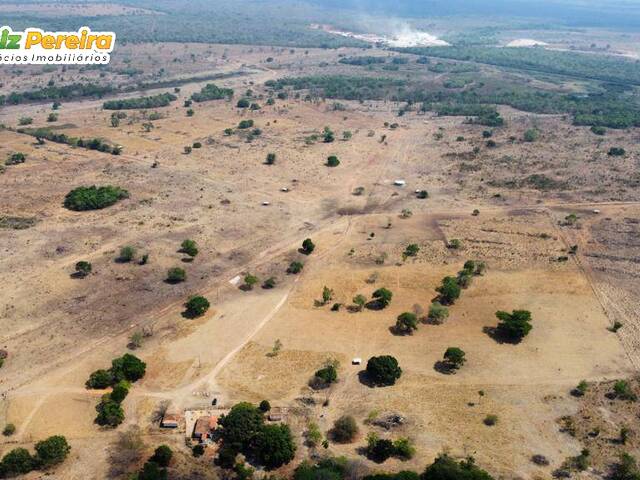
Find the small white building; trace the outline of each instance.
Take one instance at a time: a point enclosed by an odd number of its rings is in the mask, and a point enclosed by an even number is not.
[[[394,185],[402,187],[406,185],[406,181],[401,179],[397,179],[394,181]]]
[[[363,360],[359,357],[356,357],[352,359],[352,365],[361,365],[362,361]]]

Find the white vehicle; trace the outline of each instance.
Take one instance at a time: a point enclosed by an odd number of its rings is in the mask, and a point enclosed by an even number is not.
[[[394,181],[394,185],[397,186],[404,186],[406,185],[406,181],[404,180],[398,179]]]
[[[361,365],[362,361],[362,359],[358,357],[356,357],[352,359],[352,365]]]
[[[263,201],[262,204],[262,206],[269,206],[270,204],[270,202],[268,201]]]

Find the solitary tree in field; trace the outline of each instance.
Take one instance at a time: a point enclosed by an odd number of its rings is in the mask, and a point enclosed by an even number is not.
[[[398,364],[397,360],[393,356],[384,355],[370,358],[367,363],[366,372],[373,384],[377,386],[389,386],[395,384],[396,380],[400,378],[402,371]]]
[[[303,253],[306,255],[310,255],[314,250],[315,249],[315,245],[311,239],[309,238],[308,238],[303,241],[301,251]]]
[[[397,317],[395,328],[397,332],[405,334],[412,334],[413,330],[417,330],[418,326],[418,322],[417,315],[413,313],[405,312]]]
[[[185,305],[186,309],[186,315],[191,318],[202,316],[209,309],[210,305],[209,301],[205,297],[199,296],[193,296],[187,301]]]
[[[465,356],[465,352],[457,347],[448,347],[444,354],[444,360],[448,363],[449,368],[453,369],[457,369],[461,367],[466,361]]]
[[[181,252],[182,252],[188,255],[193,258],[198,255],[198,250],[197,245],[195,241],[190,239],[187,239],[182,242],[181,247]]]
[[[519,342],[532,330],[531,319],[531,312],[524,310],[515,310],[510,313],[503,311],[496,312],[496,316],[500,321],[497,327],[498,333],[504,337],[514,342]]]
[[[380,308],[384,308],[389,305],[394,294],[389,290],[383,287],[373,292],[372,296],[380,307]]]
[[[253,287],[259,280],[257,277],[251,274],[247,274],[244,278],[244,285],[246,289],[251,290],[253,289]]]

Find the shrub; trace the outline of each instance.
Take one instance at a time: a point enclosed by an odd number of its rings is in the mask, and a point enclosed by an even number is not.
[[[463,461],[457,462],[446,454],[437,457],[433,464],[427,467],[421,477],[421,480],[456,480],[460,479],[469,480],[493,480],[493,478],[485,471],[477,467],[472,456]]]
[[[274,153],[268,153],[266,157],[265,163],[268,165],[274,165],[276,161],[276,154]]]
[[[409,439],[405,438],[401,438],[393,442],[394,452],[394,456],[395,456],[403,460],[408,460],[412,458],[415,454],[415,448]]]
[[[16,432],[16,428],[14,424],[10,423],[7,423],[3,430],[3,435],[6,436],[11,436]]]
[[[185,281],[186,277],[186,273],[184,269],[178,267],[174,267],[169,269],[167,275],[167,281],[170,283],[177,283]]]
[[[251,274],[247,274],[244,278],[244,287],[249,290],[252,290],[254,286],[259,280],[257,276]]]
[[[63,462],[72,448],[67,443],[65,436],[55,435],[37,443],[36,442],[35,448],[38,460],[45,468]]]
[[[457,347],[449,347],[445,352],[443,357],[446,362],[451,369],[457,369],[461,367],[466,361],[465,356],[465,352]]]
[[[181,247],[181,252],[186,254],[193,258],[198,255],[198,250],[196,242],[193,240],[187,239],[182,242]]]
[[[416,193],[416,197],[419,199],[427,199],[429,196],[428,191],[424,190],[421,190]]]
[[[367,455],[374,461],[380,463],[385,461],[395,453],[395,449],[391,440],[378,438],[376,434],[371,434],[368,436]]]
[[[602,136],[606,134],[606,129],[605,127],[597,126],[592,126],[590,130],[593,134]]]
[[[588,389],[588,384],[585,380],[581,380],[576,387],[576,388],[573,389],[571,393],[575,396],[584,396]]]
[[[166,469],[157,464],[156,462],[149,460],[144,464],[142,469],[135,478],[138,480],[168,480],[168,475]]]
[[[329,167],[336,167],[340,165],[340,161],[337,156],[333,155],[327,158],[327,163],[325,164]]]
[[[331,435],[334,441],[341,443],[349,443],[353,441],[357,435],[359,430],[355,418],[349,415],[344,415],[337,419],[334,423],[333,429],[331,431]]]
[[[627,153],[626,152],[624,148],[617,147],[613,147],[608,151],[608,155],[611,156],[623,156]]]
[[[326,286],[323,287],[322,296],[322,304],[325,305],[333,298],[334,292],[333,290]]]
[[[122,262],[128,262],[132,261],[136,253],[136,249],[134,247],[130,246],[125,246],[121,248],[118,260]]]
[[[358,310],[358,311],[362,311],[365,305],[367,300],[365,296],[360,294],[357,294],[353,299],[353,303],[357,306]]]
[[[5,165],[9,166],[24,163],[26,159],[26,155],[25,154],[20,152],[16,152],[9,155],[6,161],[5,160]]]
[[[185,146],[184,149],[184,153],[186,154],[190,154],[192,151],[192,147],[190,146]]]
[[[409,244],[405,249],[403,253],[403,259],[405,259],[408,257],[415,257],[419,253],[420,249],[418,245],[416,244]]]
[[[614,390],[615,397],[624,400],[635,401],[637,400],[637,396],[632,390],[630,385],[627,381],[623,380],[619,380],[614,383],[613,391]]]
[[[449,315],[449,311],[447,307],[443,306],[440,302],[435,302],[430,305],[428,315],[428,319],[433,323],[437,324],[441,324],[447,319]]]
[[[312,387],[317,388],[315,389],[325,388],[331,384],[336,382],[338,378],[337,372],[337,368],[335,364],[330,363],[321,369],[315,372],[313,381],[312,382]]]
[[[301,251],[303,253],[306,255],[310,255],[315,249],[315,245],[311,239],[309,238],[308,238],[303,241]]]
[[[204,453],[204,446],[201,444],[196,444],[192,449],[192,455],[195,457],[199,457],[203,455]]]
[[[271,406],[268,400],[262,400],[259,405],[259,410],[264,413],[265,413],[271,410]]]
[[[238,128],[241,129],[248,129],[254,126],[254,121],[250,119],[248,120],[241,120],[238,125]]]
[[[79,187],[72,190],[65,196],[64,205],[67,209],[75,211],[82,211],[100,209],[113,205],[120,200],[130,197],[127,191],[118,187],[109,186],[98,187],[94,186],[88,187]]]
[[[275,277],[270,277],[264,281],[262,287],[265,289],[271,289],[275,287],[277,282]]]
[[[408,312],[404,312],[398,316],[395,327],[396,331],[400,333],[409,334],[413,332],[413,330],[417,330],[418,326],[418,322],[417,315],[413,313]]]
[[[535,129],[528,129],[524,134],[523,138],[525,142],[534,142],[538,139],[539,135],[539,131]]]
[[[33,119],[30,117],[21,117],[19,120],[19,125],[23,126],[25,125],[29,125],[33,123]]]
[[[245,98],[240,98],[242,99],[239,99],[236,105],[237,108],[247,108],[250,106],[250,102],[249,100]]]
[[[303,268],[303,263],[298,261],[293,261],[289,266],[287,270],[287,273],[293,274],[297,274],[301,272]]]
[[[450,249],[457,250],[462,248],[462,242],[458,239],[451,239],[448,243],[447,247]]]
[[[393,356],[384,355],[370,358],[367,363],[366,372],[373,385],[378,386],[389,386],[395,384],[396,380],[400,378],[402,371],[398,364],[397,360]]]
[[[532,328],[530,323],[531,319],[531,312],[524,310],[515,310],[511,313],[500,311],[496,312],[496,316],[500,321],[497,328],[499,333],[510,340],[515,342],[519,342],[529,333]]]
[[[92,270],[92,264],[86,261],[80,261],[75,264],[75,272],[78,277],[83,278],[90,274]]]
[[[332,143],[335,139],[335,135],[333,131],[328,127],[325,127],[323,131],[323,142],[326,143]]]
[[[186,315],[191,318],[202,316],[209,309],[210,305],[209,301],[205,297],[199,296],[193,296],[187,301],[185,305],[186,309]]]
[[[166,445],[161,445],[156,448],[153,455],[150,459],[150,461],[154,462],[162,467],[166,467],[170,464],[173,454],[173,453],[170,447]]]
[[[488,414],[483,421],[484,424],[488,426],[493,426],[497,424],[498,420],[498,416],[494,414]]]
[[[193,109],[189,108],[186,112],[186,114],[189,118],[190,117],[194,116],[195,112]]]
[[[200,149],[202,146],[201,142],[195,142],[192,144],[192,148],[196,149]]]

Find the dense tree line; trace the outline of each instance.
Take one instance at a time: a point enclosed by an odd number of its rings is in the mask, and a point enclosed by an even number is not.
[[[398,50],[404,52],[424,56],[444,58],[481,63],[523,70],[565,75],[570,77],[597,80],[608,82],[633,85],[640,85],[640,64],[635,61],[607,55],[579,54],[581,53],[550,50],[542,48],[511,48],[468,46],[449,46],[447,47],[412,47]]]
[[[8,95],[0,95],[0,105],[15,105],[23,103],[32,102],[58,100],[64,100],[78,98],[100,98],[107,94],[117,91],[117,89],[109,84],[83,83],[72,83],[74,84],[58,86],[52,85],[40,89],[23,92],[14,92]]]
[[[192,100],[198,102],[202,102],[210,100],[215,100],[229,98],[233,96],[233,90],[228,88],[221,88],[213,84],[208,84],[199,91],[201,92],[194,93],[191,97]]]
[[[134,98],[111,100],[104,103],[103,108],[107,110],[143,109],[163,107],[168,106],[171,102],[177,100],[176,96],[170,93],[163,93],[158,95]]]

